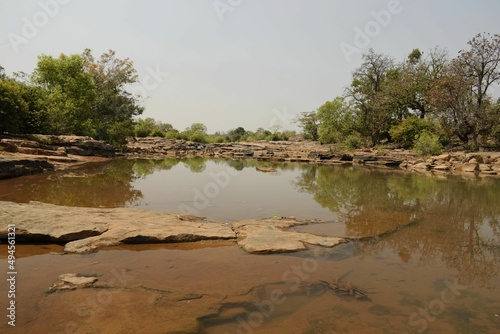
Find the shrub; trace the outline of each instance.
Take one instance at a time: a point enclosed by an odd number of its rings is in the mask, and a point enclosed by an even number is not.
[[[345,143],[349,149],[358,149],[364,146],[364,141],[360,134],[357,132],[353,132],[346,137],[345,142]]]
[[[434,155],[438,155],[442,153],[442,146],[439,140],[439,136],[428,131],[423,130],[415,141],[413,148],[419,155],[424,156]]]
[[[410,148],[414,146],[416,140],[424,130],[430,133],[435,133],[435,127],[433,123],[427,119],[423,119],[413,116],[404,120],[400,123],[392,127],[389,131],[389,133],[394,143],[403,148]]]
[[[199,143],[206,143],[208,142],[206,134],[200,131],[196,130],[189,136],[188,140]]]

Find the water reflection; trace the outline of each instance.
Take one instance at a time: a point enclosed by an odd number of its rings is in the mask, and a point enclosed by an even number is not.
[[[388,248],[394,250],[404,262],[429,263],[443,261],[450,269],[456,269],[461,284],[488,286],[490,279],[498,275],[500,266],[500,184],[498,179],[488,179],[465,181],[455,178],[446,180],[413,174],[409,175],[389,174],[367,169],[349,168],[333,168],[325,166],[307,166],[294,184],[299,191],[311,193],[316,201],[333,212],[337,212],[345,223],[347,235],[352,237],[372,233],[377,226],[392,220],[415,220],[417,223],[388,236],[380,243],[367,242],[358,244],[363,255],[378,255]]]
[[[461,284],[488,286],[493,278],[500,274],[500,179],[462,180],[458,178],[441,179],[413,174],[405,174],[351,167],[261,162],[253,160],[238,160],[174,159],[169,158],[160,160],[115,160],[108,163],[89,165],[81,169],[0,181],[0,199],[18,202],[38,201],[60,205],[98,207],[112,207],[137,206],[155,210],[178,211],[179,203],[192,201],[195,188],[203,192],[206,183],[214,181],[207,175],[229,168],[238,171],[226,188],[221,189],[218,196],[209,198],[207,206],[201,214],[215,220],[228,221],[279,215],[293,215],[302,219],[328,216],[327,219],[342,227],[345,235],[352,238],[377,235],[410,222],[414,223],[376,241],[371,240],[356,243],[360,256],[382,255],[384,251],[393,251],[403,262],[421,264],[445,263],[448,268],[456,270]],[[277,173],[262,173],[255,170],[256,166],[277,168]]]

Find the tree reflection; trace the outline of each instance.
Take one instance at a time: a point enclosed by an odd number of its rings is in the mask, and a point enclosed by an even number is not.
[[[140,159],[134,160],[133,171],[136,177],[143,178],[157,171],[162,170],[169,170],[177,165],[181,160],[174,158],[166,158],[164,159]]]
[[[75,170],[58,172],[14,179],[2,184],[8,191],[2,191],[2,200],[20,202],[37,201],[59,205],[87,207],[120,207],[136,201],[142,197],[142,193],[134,188],[131,183],[136,177],[134,171],[134,161],[128,160],[118,160],[106,163],[89,164]]]
[[[347,236],[354,238],[366,235],[372,235],[379,230],[386,230],[388,224],[413,220],[418,223],[386,237],[380,243],[360,242],[359,246],[363,254],[379,254],[387,247],[392,248],[404,262],[430,262],[443,261],[450,268],[455,269],[462,284],[487,286],[492,278],[499,274],[500,262],[500,229],[499,225],[500,211],[500,179],[488,179],[464,181],[458,178],[442,179],[412,174],[385,173],[368,169],[321,166],[304,166],[302,173],[295,183],[297,190],[310,193],[319,204],[340,215],[346,226]]]

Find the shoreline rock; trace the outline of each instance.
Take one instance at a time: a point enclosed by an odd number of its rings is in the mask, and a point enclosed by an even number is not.
[[[61,169],[77,166],[87,162],[102,161],[115,157],[115,150],[112,146],[101,141],[97,141],[89,137],[75,136],[31,135],[22,135],[2,134],[0,137],[0,179],[10,178],[41,173]]]
[[[337,152],[335,145],[322,145],[316,142],[289,142],[285,141],[271,142],[247,142],[225,143],[202,144],[181,140],[173,140],[157,137],[146,137],[129,141],[124,153],[130,158],[163,158],[167,157],[182,158],[196,157],[236,159],[251,159],[274,162],[303,162],[313,164],[343,164],[364,166],[374,168],[386,168],[428,174],[471,174],[479,176],[497,176],[500,172],[500,152],[476,152],[472,153],[458,152],[448,152],[424,160],[415,153],[407,150],[397,149],[390,150],[362,149],[349,152]]]
[[[300,162],[314,164],[337,165],[352,165],[405,171],[431,175],[463,175],[485,177],[500,176],[500,152],[448,152],[424,160],[411,151],[399,149],[384,150],[370,149],[361,149],[350,152],[338,151],[335,145],[322,145],[315,141],[291,142],[285,141],[269,142],[265,141],[203,144],[181,140],[174,140],[158,137],[147,137],[130,140],[124,150],[124,155],[129,158],[157,159],[166,158],[186,158],[193,157],[235,159],[252,159],[273,162]],[[5,134],[0,136],[0,179],[27,175],[77,166],[88,162],[103,161],[115,157],[116,153],[112,146],[101,141],[94,140],[90,137],[74,136],[28,135],[15,135]]]
[[[125,208],[104,209],[60,206],[35,202],[24,204],[9,202],[0,202],[0,219],[4,224],[0,231],[0,240],[7,240],[8,234],[7,225],[15,225],[16,235],[16,242],[52,242],[65,244],[64,251],[71,253],[85,253],[95,251],[103,247],[127,244],[174,243],[208,240],[233,240],[246,252],[265,254],[270,253],[293,252],[307,249],[307,243],[329,248],[348,241],[343,238],[322,236],[290,230],[291,227],[310,224],[306,222],[301,222],[291,218],[283,218],[241,221],[228,224],[224,223],[206,221],[203,217],[186,216],[176,214]]]
[[[94,208],[61,206],[36,202],[25,204],[0,201],[0,221],[5,222],[0,229],[0,240],[8,240],[8,225],[15,226],[17,243],[43,242],[64,244],[64,251],[70,253],[84,253],[93,252],[105,247],[132,244],[177,243],[212,240],[217,241],[232,241],[248,253],[265,254],[302,251],[307,249],[312,245],[329,248],[351,241],[376,240],[417,222],[413,221],[404,222],[398,221],[381,226],[375,233],[359,235],[354,238],[343,235],[331,236],[310,233],[306,227],[321,222],[311,221],[301,221],[288,217],[280,217],[261,219],[253,219],[224,223],[207,221],[204,217],[126,208]]]

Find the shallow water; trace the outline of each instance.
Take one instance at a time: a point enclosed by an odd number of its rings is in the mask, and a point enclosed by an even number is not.
[[[500,333],[500,179],[463,180],[457,177],[443,178],[351,167],[264,163],[253,161],[213,161],[200,159],[166,160],[120,160],[66,172],[58,172],[0,181],[0,200],[23,202],[34,200],[62,205],[128,207],[197,214],[219,222],[274,216],[293,216],[313,223],[295,229],[321,235],[347,236],[355,240],[332,249],[312,248],[305,252],[264,256],[247,254],[230,242],[212,242],[178,245],[130,245],[108,249],[85,255],[54,255],[63,247],[51,245],[19,245],[17,250],[19,271],[18,290],[19,307],[17,333],[141,333],[168,333],[187,325],[188,332],[215,333]],[[86,313],[76,307],[97,296],[92,288],[44,296],[44,292],[61,274],[67,272],[98,273],[100,282],[113,283],[113,272],[125,270],[130,278],[107,303],[104,298]],[[366,293],[369,300],[360,300],[328,288],[322,281],[333,282],[335,278]],[[411,222],[407,227],[375,237],[363,237],[378,234],[394,221]],[[277,173],[264,173],[256,170],[256,166],[275,167]],[[4,311],[6,284],[2,280],[0,305]],[[0,258],[6,259],[6,245],[1,245]],[[1,322],[0,331],[4,332],[7,323]],[[189,297],[169,298],[179,293]]]

